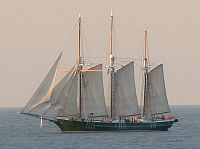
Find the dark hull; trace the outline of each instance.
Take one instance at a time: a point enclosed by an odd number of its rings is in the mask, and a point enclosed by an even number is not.
[[[124,130],[122,131],[139,130],[153,130],[166,131],[171,127],[174,122],[176,122],[176,119],[170,120],[153,121],[139,122],[126,122],[122,123],[118,122],[119,123],[103,122],[94,122],[78,121],[74,121],[58,119],[55,123],[61,130],[65,132],[85,131],[119,131]]]

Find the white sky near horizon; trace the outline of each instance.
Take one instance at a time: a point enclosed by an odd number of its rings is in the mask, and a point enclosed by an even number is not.
[[[142,57],[144,38],[144,20],[147,20],[148,38],[148,47],[151,62],[156,64],[163,63],[164,67],[166,86],[168,98],[170,105],[200,105],[199,88],[200,90],[200,65],[199,61],[200,55],[200,1],[196,0],[185,1],[181,0],[80,0],[0,0],[0,7],[0,70],[1,74],[0,81],[0,107],[22,107],[26,104],[45,76],[63,48],[64,52],[61,66],[68,69],[72,67],[76,60],[77,44],[77,30],[76,26],[78,14],[81,13],[83,23],[83,34],[82,38],[84,53],[86,56],[97,57],[101,60],[102,57],[106,57],[109,49],[109,32],[110,10],[112,7],[114,18],[114,31],[115,35],[114,52],[116,56],[132,58],[136,59]],[[141,65],[137,61],[136,65]]]

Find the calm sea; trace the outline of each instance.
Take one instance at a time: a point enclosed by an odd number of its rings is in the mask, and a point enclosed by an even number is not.
[[[172,128],[168,131],[162,131],[130,132],[111,132],[89,133],[62,133],[54,124],[47,122],[43,123],[46,125],[42,128],[39,127],[39,121],[38,119],[19,114],[21,108],[0,108],[0,149],[79,149],[77,148],[86,149],[111,149],[109,148],[118,149],[183,149],[200,149],[200,106],[174,106],[170,108],[176,116],[179,117],[179,123],[175,123]]]

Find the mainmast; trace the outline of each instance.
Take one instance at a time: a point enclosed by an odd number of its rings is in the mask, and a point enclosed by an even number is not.
[[[78,80],[77,79],[78,83],[77,95],[78,93],[77,100],[77,114],[78,118],[81,118],[81,97],[82,99],[81,95],[82,96],[81,92],[82,92],[81,88],[82,76],[81,69],[82,71],[82,64],[83,64],[81,56],[81,16],[79,13],[78,22],[78,49],[77,64]]]
[[[110,64],[109,62],[110,74],[110,107],[111,105],[110,109],[111,115],[110,115],[112,119],[112,112],[113,100],[112,102],[113,94],[113,87],[114,73],[113,75],[114,71],[114,56],[112,55],[113,49],[113,18],[112,9],[111,11],[111,16],[110,14],[111,19],[110,30],[110,51],[109,56]]]
[[[144,55],[143,62],[144,78],[144,101],[143,112],[143,116],[147,116],[149,115],[148,110],[149,112],[149,104],[148,97],[149,93],[148,74],[149,65],[148,62],[148,55],[147,40],[147,31],[146,22],[145,24],[144,39]]]

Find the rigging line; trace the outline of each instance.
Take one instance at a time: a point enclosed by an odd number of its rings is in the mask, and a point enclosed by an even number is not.
[[[97,30],[99,31],[95,34],[94,35],[93,32],[88,28],[90,27],[86,26],[88,30],[91,34],[93,34],[92,36],[94,37],[93,40],[92,39],[89,45],[88,43],[89,47],[90,47],[94,41],[98,41],[99,38],[102,33],[105,33],[100,30]],[[107,28],[107,24],[105,22],[102,26],[102,28]],[[105,47],[102,47],[103,50]],[[95,28],[95,30],[96,30],[96,29]],[[100,45],[101,45],[101,44],[100,43]]]
[[[100,36],[103,32],[101,30],[97,30],[99,31],[95,34],[92,32],[88,25],[85,25],[85,26],[89,33],[91,33],[94,38],[92,38],[92,39],[89,43],[87,47],[88,47],[88,49],[92,46],[95,41],[99,42],[100,43],[98,40]],[[102,44],[98,44],[100,45],[102,49],[106,48],[102,46]],[[108,25],[104,24],[103,27],[107,26]],[[96,29],[95,28],[95,30],[96,30]]]
[[[150,30],[151,31],[151,34],[152,36],[151,36],[151,40],[157,39],[156,41],[158,41],[158,39],[160,40],[161,39],[162,41],[166,40],[163,37],[166,35],[166,34],[163,35],[162,36],[163,32],[160,32],[159,30],[155,30],[152,28]],[[162,40],[163,38],[164,40]],[[162,34],[159,33],[162,33]],[[165,27],[166,28],[166,27]],[[162,31],[162,30],[161,31]],[[153,37],[153,38],[152,37]]]
[[[85,43],[85,47],[88,57],[91,57],[90,56],[89,48],[87,43],[88,43],[86,39],[87,38],[83,38],[86,37],[85,33],[86,35],[85,30],[85,29],[87,26],[84,20],[82,23],[82,38],[84,39],[82,39],[84,43],[83,44]],[[89,58],[89,62],[91,62],[90,58]],[[83,50],[83,52],[84,52],[84,51]],[[84,58],[85,58],[85,57],[84,56]]]
[[[40,115],[28,113],[20,113],[22,114],[30,116],[37,118],[39,118],[40,120],[41,116]],[[41,119],[46,120],[52,122],[54,122],[54,120],[47,118],[44,117]]]
[[[130,58],[126,57],[128,58],[124,57],[116,57],[114,58],[124,59],[128,59],[132,61],[133,59],[133,61],[138,60],[140,60],[141,62],[142,58]]]
[[[134,26],[129,22],[125,21],[120,18],[117,20],[121,23],[126,25],[126,29],[127,28],[130,26],[133,27],[129,29],[132,30],[134,28],[138,30],[139,31],[143,32],[144,30],[144,29],[140,27],[142,26],[139,27],[134,24]],[[134,22],[136,22],[135,20]]]
[[[114,36],[114,38],[117,43],[116,44],[119,49],[116,53],[116,56],[118,53],[119,56],[117,57],[121,57],[121,55],[120,51],[121,53],[120,48],[119,41],[117,37],[119,37],[118,34],[118,25],[117,20],[115,20],[114,29],[113,33],[114,32],[113,34],[115,35],[116,34],[116,36]],[[115,48],[115,50],[116,50],[116,49]]]
[[[81,48],[82,50],[81,51],[82,55],[81,56],[84,62],[85,60],[85,55],[89,54],[87,55],[90,56],[87,44],[87,40],[86,39],[84,27],[85,23],[83,20],[81,23]],[[89,60],[90,62],[90,59]]]
[[[121,57],[120,44],[118,43],[120,43],[118,38],[119,36],[119,34],[117,33],[119,33],[117,29],[115,29],[116,31],[115,30],[116,34],[116,40],[117,44],[116,42],[118,48],[120,49],[118,51],[117,49],[118,56]],[[117,25],[118,24],[114,25],[114,28],[118,27],[117,26]]]
[[[81,40],[80,38],[81,42],[80,40],[81,44],[81,51],[80,56],[83,60],[83,64],[84,62],[84,57],[85,53],[84,52],[84,47],[83,49],[85,42],[84,44],[83,32],[83,28],[81,23]]]
[[[83,58],[90,59],[88,58],[95,59],[107,59],[107,57],[85,57]]]
[[[77,26],[77,23],[75,23],[70,33],[67,37],[64,43],[64,46],[60,49],[62,49],[62,52],[66,47],[73,33],[74,33]]]
[[[154,39],[155,39],[156,35],[155,37],[155,34],[154,33],[158,33],[157,32],[152,32],[152,29],[151,28],[151,34],[148,33],[150,32],[147,30],[148,31],[147,40],[147,50],[149,51],[149,43],[148,40],[149,42],[148,37],[151,36],[151,37],[151,40]],[[155,63],[151,62],[150,57],[150,52],[149,52],[147,54],[148,59],[149,69],[151,68],[151,66],[157,65]],[[154,34],[152,37],[151,35],[152,35],[152,33]],[[159,35],[161,34],[156,34],[158,35]],[[152,61],[154,61],[153,59]],[[160,39],[160,38],[159,37],[159,39]]]
[[[123,29],[118,21],[116,21],[115,25],[120,29],[123,31],[127,31]],[[128,32],[126,33],[131,33],[129,32]],[[128,37],[127,35],[126,37]],[[133,40],[129,40],[131,41]],[[131,43],[133,42],[129,42]]]
[[[121,27],[120,23],[117,23],[120,21],[116,21],[116,25],[117,25],[120,30],[121,28],[122,33],[126,32],[125,33],[126,35],[130,35],[130,32],[132,29],[133,28],[129,29],[129,31],[128,31]],[[125,38],[129,40],[129,43],[135,43],[135,42],[132,37],[131,39],[129,36],[125,36],[127,37]],[[131,49],[135,49],[134,44],[129,44]],[[143,30],[142,29],[142,31],[143,31]]]

